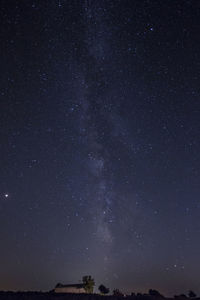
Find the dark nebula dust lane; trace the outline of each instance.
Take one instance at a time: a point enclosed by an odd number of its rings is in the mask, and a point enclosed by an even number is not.
[[[134,0],[85,0],[81,1],[53,0],[44,1],[34,0],[2,0],[0,6],[1,71],[0,84],[0,290],[51,290],[57,282],[70,283],[79,281],[83,275],[93,275],[97,286],[104,284],[112,290],[118,288],[126,293],[148,291],[151,287],[166,295],[182,294],[191,289],[200,294],[198,265],[200,246],[199,240],[200,150],[200,107],[199,96],[200,76],[199,72],[200,50],[199,32],[200,28],[200,6],[198,1],[176,0],[172,1]]]

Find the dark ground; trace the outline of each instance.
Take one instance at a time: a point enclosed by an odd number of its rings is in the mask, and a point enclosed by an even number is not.
[[[191,298],[183,297],[168,298],[160,297],[144,296],[146,295],[140,296],[128,296],[124,297],[118,296],[109,295],[107,296],[103,296],[96,294],[58,294],[50,292],[0,292],[0,300],[37,300],[35,299],[44,300],[99,300],[103,298],[101,297],[106,297],[110,300],[121,300],[125,298],[129,300],[153,300],[168,299],[166,300],[174,299],[178,299],[182,300]],[[195,298],[195,300],[200,300],[200,298]]]

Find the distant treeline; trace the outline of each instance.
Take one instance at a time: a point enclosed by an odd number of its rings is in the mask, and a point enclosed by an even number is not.
[[[113,300],[125,298],[128,300],[157,300],[163,298],[168,299],[166,300],[175,299],[179,298],[177,299],[183,300],[187,298],[187,299],[191,299],[191,296],[190,298],[183,294],[178,296],[174,296],[174,298],[166,298],[164,296],[160,295],[140,294],[140,293],[129,295],[117,294],[119,295],[110,295],[104,296],[97,294],[63,294],[51,292],[12,292],[0,291],[0,300],[99,300],[103,297],[109,298],[109,300]],[[200,300],[200,298],[193,297],[193,299],[198,300]]]

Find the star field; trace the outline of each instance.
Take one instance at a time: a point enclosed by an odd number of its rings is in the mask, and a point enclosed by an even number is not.
[[[198,264],[200,248],[199,238],[200,190],[200,115],[200,41],[199,37],[200,23],[200,5],[198,1],[176,0],[171,1],[133,0],[85,0],[81,1],[53,0],[44,1],[34,0],[2,0],[0,13],[1,63],[0,98],[0,242],[0,290],[50,290],[59,282],[70,283],[79,281],[83,275],[92,274],[97,286],[102,283],[111,289],[118,288],[126,292],[144,292],[151,288],[156,289],[166,295],[185,293],[190,289],[200,294]]]

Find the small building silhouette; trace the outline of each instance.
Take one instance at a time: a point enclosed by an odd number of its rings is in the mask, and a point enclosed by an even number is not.
[[[84,284],[72,284],[64,285],[60,283],[58,283],[55,287],[54,292],[57,293],[86,293],[86,291],[84,287]]]

